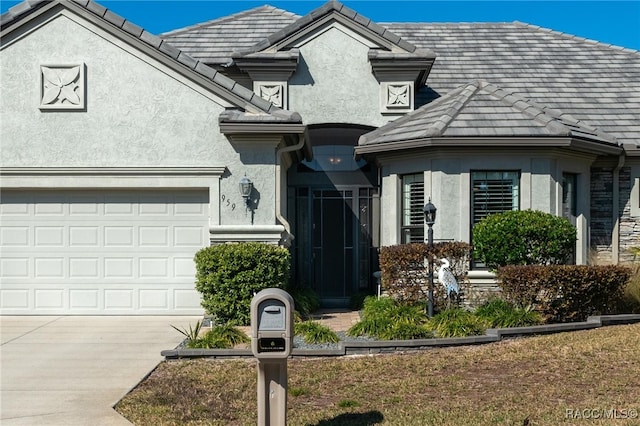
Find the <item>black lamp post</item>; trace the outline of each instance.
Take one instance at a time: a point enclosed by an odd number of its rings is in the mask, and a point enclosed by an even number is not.
[[[423,210],[425,218],[425,222],[428,227],[428,245],[430,249],[429,260],[429,277],[428,300],[428,316],[429,318],[433,317],[433,304],[434,306],[433,291],[434,284],[433,277],[433,261],[431,253],[433,246],[433,231],[432,227],[435,222],[437,209],[434,204],[431,203],[430,197],[428,203],[424,206]]]

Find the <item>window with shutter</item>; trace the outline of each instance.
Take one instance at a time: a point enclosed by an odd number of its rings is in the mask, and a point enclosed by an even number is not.
[[[424,178],[422,173],[416,174],[406,175],[402,177],[402,224],[401,229],[402,243],[409,243],[424,242],[424,220],[423,207],[425,202],[424,191]]]
[[[472,224],[474,225],[488,215],[501,212],[519,209],[519,172],[515,171],[476,171],[471,173],[472,183]]]
[[[519,172],[515,171],[475,171],[471,173],[471,181],[472,193],[471,208],[472,226],[489,215],[519,209]],[[484,268],[487,266],[473,258],[472,264],[474,268]]]

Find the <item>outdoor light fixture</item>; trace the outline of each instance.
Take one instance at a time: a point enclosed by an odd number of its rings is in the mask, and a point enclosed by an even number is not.
[[[428,203],[424,205],[423,210],[425,218],[425,222],[430,228],[435,223],[436,217],[436,213],[437,209],[434,204],[431,203],[431,199],[429,197]]]
[[[429,318],[433,317],[433,307],[434,303],[433,286],[434,288],[433,269],[433,231],[432,227],[435,222],[437,209],[434,204],[431,203],[431,198],[429,198],[428,203],[424,205],[423,211],[425,218],[425,222],[428,227],[428,235],[429,257],[429,277],[428,300],[428,316]]]
[[[253,184],[251,180],[246,176],[242,177],[239,183],[239,187],[240,193],[243,198],[245,202],[246,209],[249,209],[250,205],[250,196],[253,188]]]

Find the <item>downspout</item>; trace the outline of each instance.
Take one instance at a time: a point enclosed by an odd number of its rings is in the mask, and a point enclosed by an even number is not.
[[[617,166],[613,169],[613,184],[612,217],[613,221],[612,240],[612,263],[618,265],[620,260],[620,236],[619,234],[620,220],[619,209],[620,211],[619,201],[620,197],[619,180],[620,171],[626,161],[624,151],[619,157]]]
[[[276,209],[275,207],[276,219],[285,227],[285,233],[282,240],[282,244],[286,247],[290,246],[295,237],[291,232],[290,224],[283,215],[281,209],[281,193],[282,189],[281,168],[281,159],[283,154],[301,149],[304,147],[305,141],[305,135],[301,133],[299,142],[295,145],[282,147],[276,151],[276,168],[275,172],[276,174],[275,178],[276,184]]]

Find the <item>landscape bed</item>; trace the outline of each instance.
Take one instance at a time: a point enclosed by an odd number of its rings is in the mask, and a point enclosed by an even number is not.
[[[640,423],[637,417],[640,410],[640,323],[502,341],[486,345],[434,348],[425,351],[330,358],[295,358],[289,361],[289,377],[288,420],[290,425],[491,425],[556,425],[560,424],[629,425]],[[116,406],[116,410],[135,424],[192,425],[250,425],[256,422],[256,368],[254,359],[219,360],[211,359],[166,361]]]

